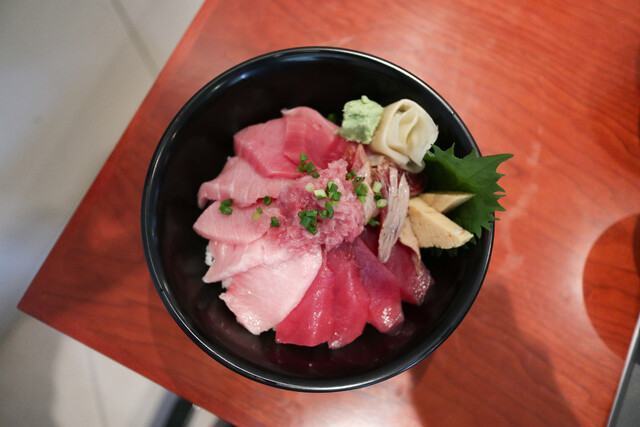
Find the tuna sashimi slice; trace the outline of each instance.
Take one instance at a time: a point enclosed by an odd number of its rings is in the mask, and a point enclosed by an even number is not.
[[[375,255],[359,237],[352,243],[355,261],[358,266],[363,285],[370,298],[367,321],[382,333],[391,332],[404,321],[404,317],[401,304],[400,286],[395,275],[381,263]]]
[[[285,144],[285,118],[278,118],[267,122],[250,126],[245,128],[234,135],[234,148],[237,155],[245,160],[262,176],[273,178],[293,178],[300,177],[302,174],[296,170],[299,160],[294,162],[285,157],[283,152]]]
[[[369,296],[362,283],[358,267],[353,261],[351,243],[344,243],[333,250],[327,253],[327,266],[333,272],[335,279],[333,294],[332,326],[333,332],[331,337],[328,341],[329,348],[334,349],[342,347],[352,342],[362,334],[368,318]]]
[[[316,346],[331,339],[333,334],[332,317],[333,294],[335,279],[333,272],[327,268],[326,261],[323,261],[318,273],[301,301],[295,308],[276,328],[276,342],[308,346]]]
[[[270,220],[271,216],[279,216],[279,210],[273,206],[269,206],[259,205],[263,210],[263,214],[258,218],[254,220],[253,215],[256,211],[257,205],[246,207],[241,207],[231,206],[232,210],[232,215],[224,215],[219,209],[221,201],[216,201],[208,207],[199,217],[193,227],[196,232],[201,236],[207,239],[229,244],[247,244],[254,241],[266,233],[270,228]]]
[[[221,281],[260,265],[264,265],[268,266],[283,262],[291,258],[296,253],[287,246],[279,244],[269,233],[246,245],[235,245],[211,240],[208,246],[210,253],[214,260],[212,264],[203,278],[204,282],[209,283]]]
[[[427,290],[434,282],[430,273],[413,250],[398,241],[392,249],[388,260],[385,265],[396,277],[400,286],[401,296],[402,300],[413,304],[420,305],[424,300]]]
[[[284,155],[297,165],[300,160],[300,153],[308,154],[310,161],[320,168],[326,168],[330,162],[341,158],[349,143],[336,133],[338,127],[315,110],[307,107],[298,107],[293,109],[283,111],[283,115],[286,121],[284,149]]]
[[[322,262],[322,252],[319,245],[294,256],[282,263],[269,266],[263,265],[255,267],[243,273],[233,276],[227,290],[220,297],[235,315],[238,322],[252,333],[257,335],[278,325],[300,302],[316,276]]]
[[[373,253],[377,254],[378,250],[378,245],[379,227],[366,226],[363,231],[359,236],[361,239]]]
[[[294,180],[287,178],[268,178],[258,174],[252,166],[245,160],[238,156],[229,158],[222,171],[216,178],[201,185],[198,194],[198,206],[203,209],[208,201],[225,200],[231,198],[236,206],[248,206],[267,195],[273,198],[277,198],[283,188],[291,183]]]
[[[392,249],[388,261],[384,264],[396,277],[399,285],[402,300],[413,304],[420,305],[424,300],[427,290],[434,282],[430,273],[413,250],[398,241]],[[370,227],[366,227],[360,237],[367,246],[374,254],[378,253],[378,229]]]

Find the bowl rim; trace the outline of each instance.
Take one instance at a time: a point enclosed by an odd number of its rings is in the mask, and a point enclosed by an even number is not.
[[[144,182],[141,211],[141,227],[144,253],[148,269],[156,289],[169,314],[188,337],[206,353],[224,366],[245,377],[263,384],[289,390],[307,392],[331,392],[351,390],[375,384],[393,377],[409,369],[427,357],[449,337],[466,316],[477,296],[485,279],[492,252],[495,224],[493,220],[482,241],[482,254],[478,268],[482,273],[476,276],[469,292],[462,297],[460,306],[445,313],[445,318],[451,322],[441,322],[430,335],[429,345],[412,350],[387,364],[362,373],[335,378],[310,379],[290,376],[266,371],[242,360],[225,350],[212,347],[181,312],[177,299],[171,291],[162,264],[162,258],[157,243],[156,223],[154,216],[159,197],[159,189],[165,177],[164,168],[180,125],[189,119],[189,111],[212,91],[220,90],[244,78],[241,71],[266,61],[277,60],[293,60],[312,55],[317,60],[321,58],[355,58],[387,67],[412,80],[428,92],[453,115],[456,122],[479,156],[480,150],[465,124],[445,99],[426,83],[410,72],[382,58],[356,50],[324,46],[311,46],[282,49],[266,53],[241,62],[218,75],[202,87],[184,104],[173,118],[160,139],[150,162]]]

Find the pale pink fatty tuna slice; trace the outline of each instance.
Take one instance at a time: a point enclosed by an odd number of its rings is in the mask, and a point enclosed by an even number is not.
[[[295,308],[276,328],[276,342],[308,346],[316,346],[331,339],[333,333],[332,310],[335,279],[333,272],[329,269],[324,261],[314,280],[301,301]]]
[[[386,268],[360,238],[351,243],[355,261],[358,266],[363,285],[369,296],[370,300],[368,308],[368,322],[381,332],[385,333],[392,332],[404,322],[404,317],[401,304],[400,287],[397,279],[394,274]]]
[[[253,215],[256,211],[258,205],[246,207],[237,207],[232,205],[232,215],[224,215],[219,209],[221,201],[216,201],[208,207],[200,216],[194,225],[194,230],[202,237],[222,243],[233,244],[247,244],[254,241],[266,233],[270,227],[270,220],[271,216],[278,216],[279,212],[276,207],[270,206],[259,205],[263,210],[263,214],[258,218],[254,220]]]
[[[278,325],[299,303],[313,281],[322,263],[322,253],[319,245],[311,249],[302,252],[282,263],[270,266],[263,265],[255,267],[243,273],[233,276],[227,291],[219,297],[225,302],[228,307],[236,316],[237,321],[252,333],[257,335]]]
[[[285,118],[278,118],[267,122],[250,126],[240,131],[234,135],[234,148],[237,155],[245,160],[262,176],[273,178],[295,178],[303,175],[296,170],[298,162],[290,161],[284,154],[285,138]]]
[[[261,265],[269,266],[283,262],[291,258],[296,252],[280,244],[273,238],[272,233],[267,232],[264,236],[248,244],[231,244],[214,241],[210,241],[208,247],[214,261],[203,278],[204,282],[211,283],[223,280]]]
[[[284,149],[284,155],[297,165],[300,161],[300,153],[308,154],[309,159],[316,167],[326,168],[330,162],[341,158],[349,143],[336,133],[338,126],[325,118],[316,110],[306,107],[299,107],[283,111],[283,115],[286,121]]]
[[[294,180],[287,178],[269,178],[261,175],[245,160],[238,156],[229,158],[222,171],[216,178],[201,185],[198,194],[198,206],[203,209],[209,201],[223,200],[232,199],[234,204],[241,207],[253,204],[258,200],[268,196],[274,199],[277,198],[283,188],[291,183]]]
[[[345,243],[327,253],[327,265],[334,275],[335,279],[333,296],[332,325],[333,332],[331,337],[328,341],[329,348],[334,349],[342,347],[352,342],[362,334],[368,318],[369,297],[363,286],[358,267],[352,259],[350,244]]]

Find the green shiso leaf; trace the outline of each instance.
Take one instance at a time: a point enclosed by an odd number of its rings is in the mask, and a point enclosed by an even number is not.
[[[499,165],[513,156],[513,154],[502,154],[479,157],[475,151],[462,158],[454,156],[454,145],[444,151],[437,146],[433,146],[433,151],[428,151],[425,156],[425,170],[428,176],[427,191],[459,191],[471,193],[476,195],[448,214],[450,219],[479,238],[482,234],[482,229],[490,230],[491,221],[497,220],[493,212],[506,210],[499,204],[499,199],[504,196],[504,189],[496,182],[504,175],[496,172]]]

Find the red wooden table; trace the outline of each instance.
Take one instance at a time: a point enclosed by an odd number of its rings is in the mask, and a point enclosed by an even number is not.
[[[384,1],[209,1],[205,3],[155,83],[19,305],[22,310],[233,423],[245,425],[389,425],[604,425],[609,413],[640,304],[640,152],[639,129],[640,97],[640,1],[457,1],[406,2]],[[383,57],[413,72],[441,93],[465,121],[484,154],[511,152],[516,156],[502,166],[506,213],[500,213],[491,265],[479,297],[462,324],[438,350],[414,368],[386,382],[360,390],[329,394],[305,394],[275,389],[249,381],[214,362],[184,335],[164,308],[152,284],[143,255],[139,219],[142,186],[149,160],[163,131],[179,108],[196,90],[225,69],[256,55],[281,48],[304,45],[328,45],[352,48]]]

